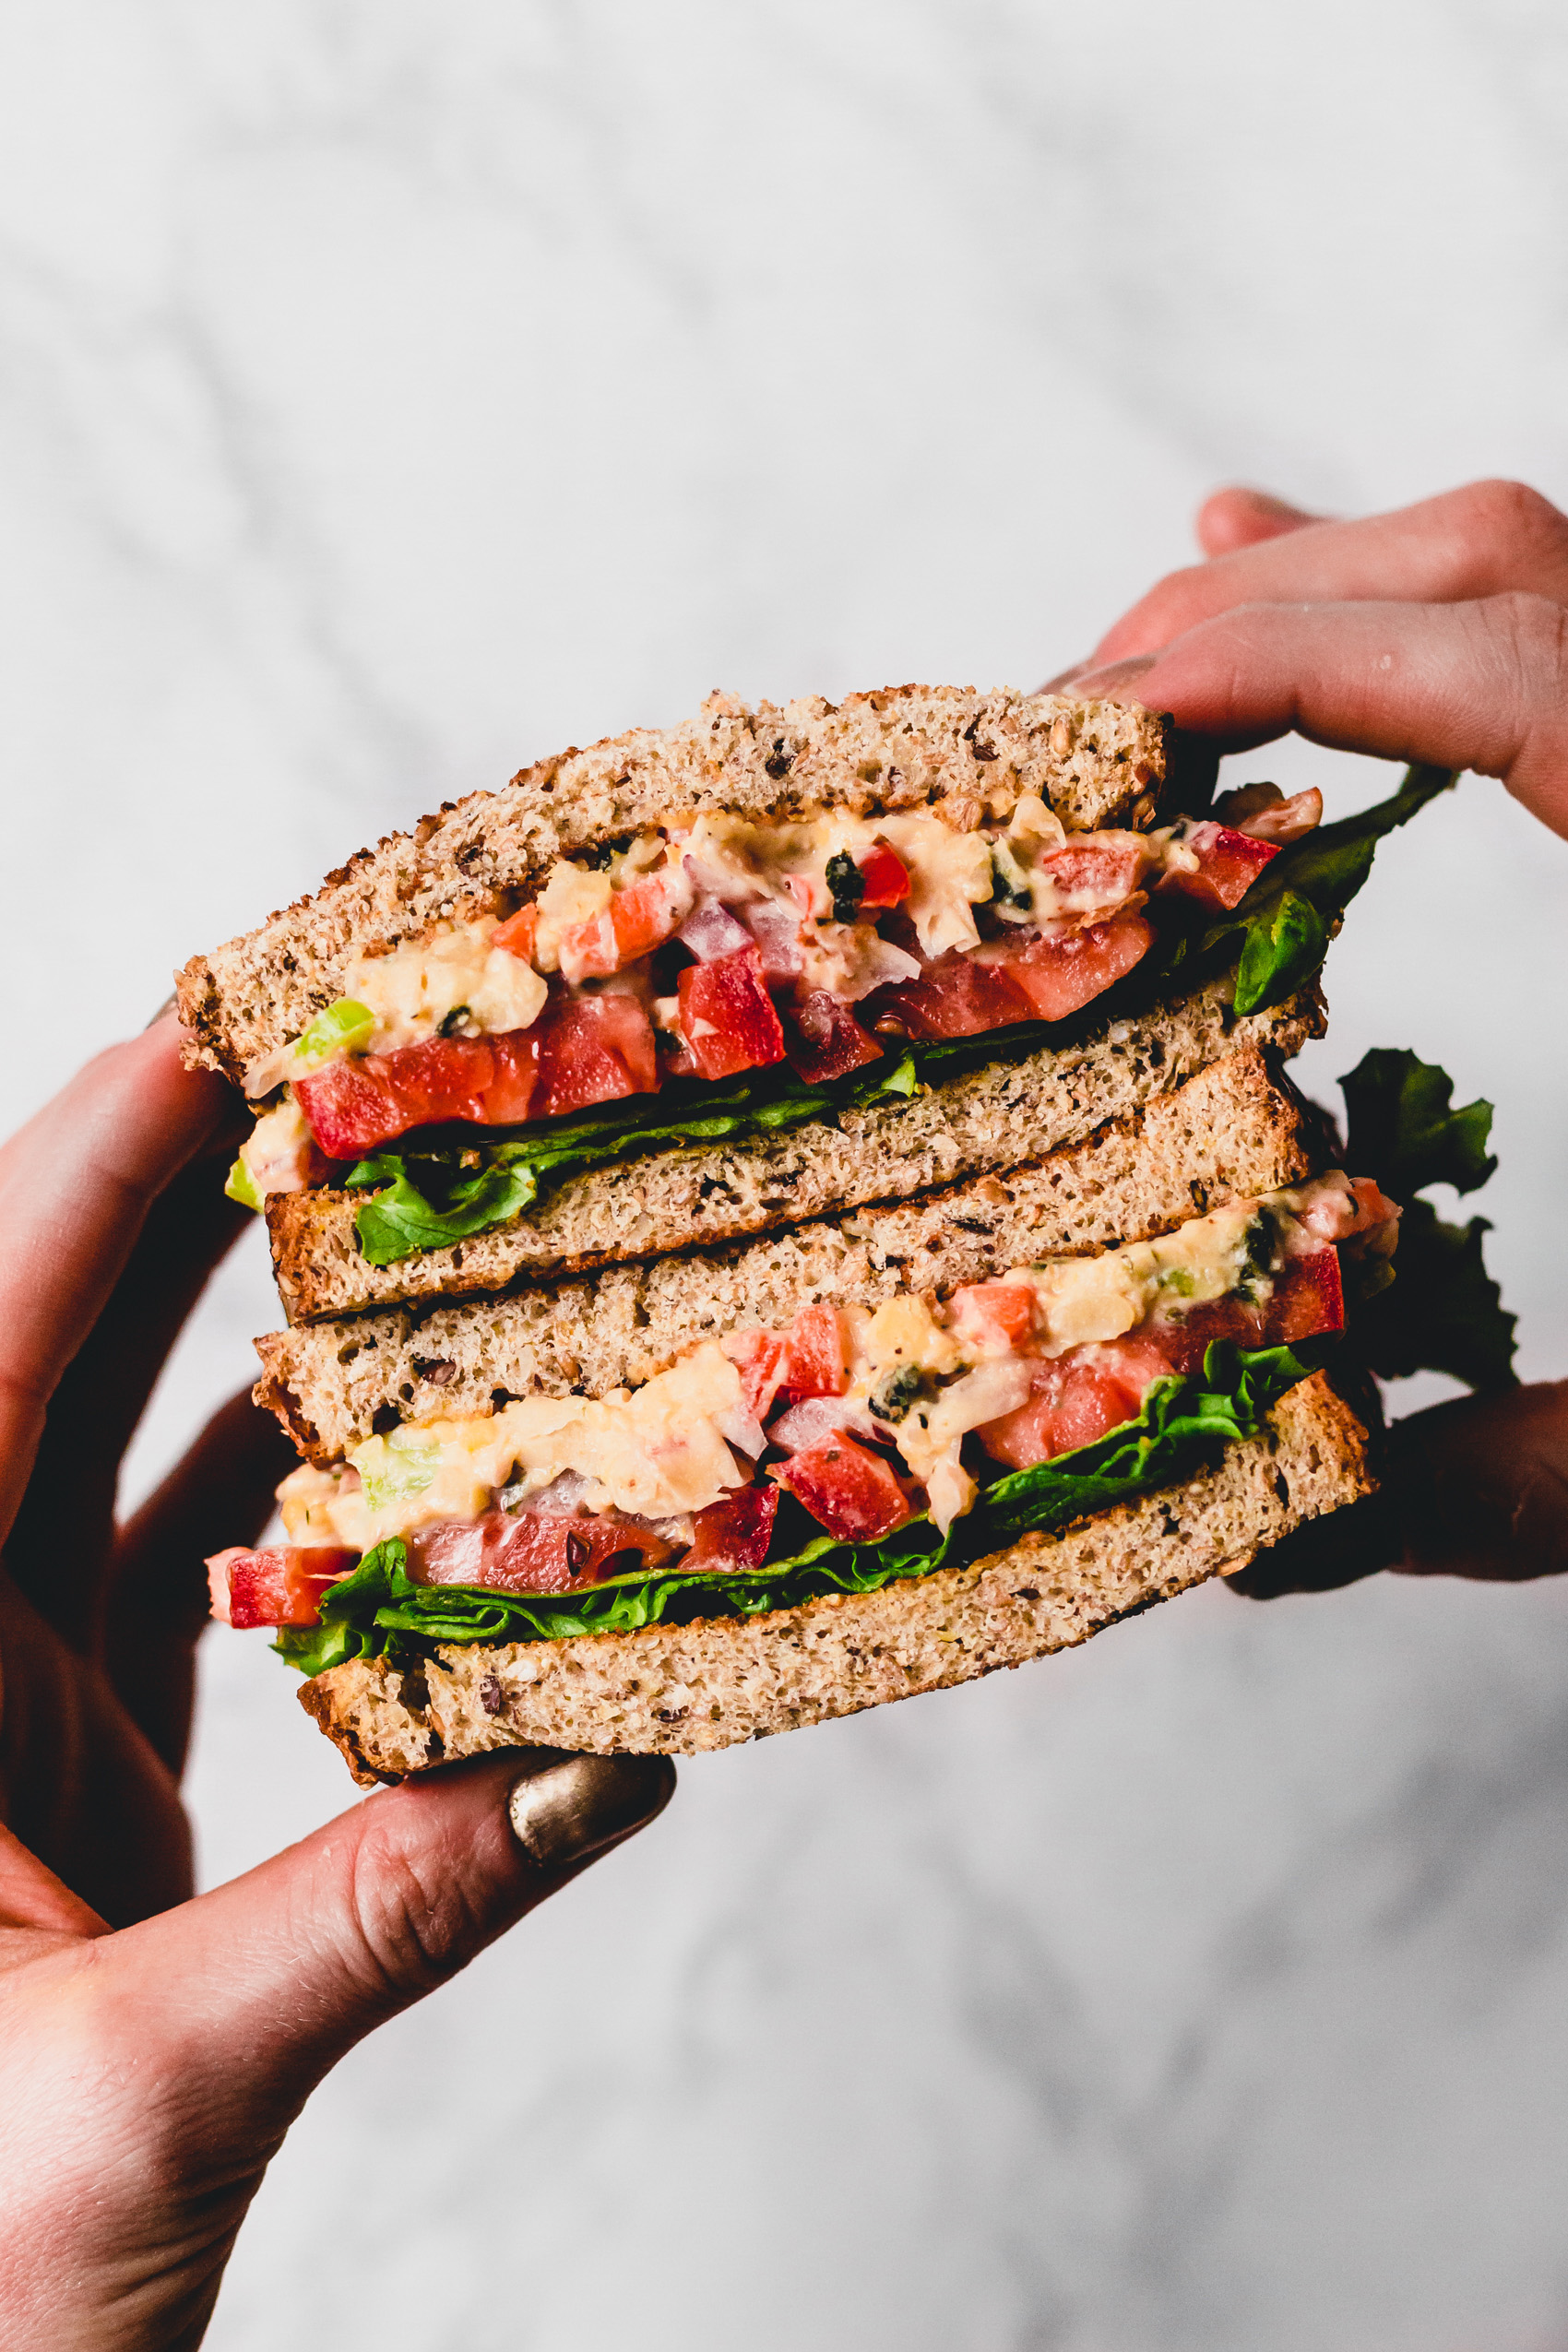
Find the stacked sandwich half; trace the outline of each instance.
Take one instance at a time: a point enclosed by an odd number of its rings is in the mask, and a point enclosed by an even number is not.
[[[716,695],[692,723],[566,753],[362,853],[309,898],[186,968],[179,987],[193,1054],[242,1085],[258,1114],[230,1188],[266,1214],[289,1327],[260,1341],[261,1385],[304,1457],[280,1491],[284,1540],[211,1562],[215,1611],[235,1626],[273,1626],[311,1711],[364,1778],[508,1743],[687,1752],[787,1728],[1022,1662],[1209,1575],[1369,1491],[1366,1431],[1345,1399],[1344,1325],[1389,1285],[1399,1210],[1281,1076],[1281,1062],[1324,1026],[1317,970],[1377,841],[1448,780],[1423,771],[1364,817],[1322,826],[1320,797],[1253,786],[1210,807],[1181,806],[1161,721],[1134,706],[913,688],[753,708]]]

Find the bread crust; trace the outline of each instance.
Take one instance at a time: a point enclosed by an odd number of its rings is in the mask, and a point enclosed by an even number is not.
[[[935,1572],[868,1595],[833,1596],[757,1618],[650,1627],[637,1633],[487,1647],[446,1645],[422,1668],[401,1671],[382,1659],[354,1659],[304,1683],[299,1698],[363,1785],[397,1780],[438,1762],[518,1744],[608,1752],[700,1753],[968,1681],[1081,1642],[1111,1622],[1220,1573],[1233,1573],[1301,1523],[1372,1492],[1366,1431],[1320,1372],[1281,1398],[1259,1436],[1228,1447],[1216,1466],[1191,1480],[1051,1534],[1035,1534],[972,1566]]]
[[[257,1403],[274,1411],[308,1459],[324,1467],[369,1436],[389,1409],[408,1422],[488,1413],[498,1394],[600,1395],[653,1378],[687,1348],[749,1324],[785,1324],[812,1303],[870,1308],[899,1289],[942,1296],[1016,1265],[1100,1250],[1162,1232],[1229,1199],[1269,1192],[1308,1175],[1313,1164],[1300,1100],[1274,1079],[1263,1051],[1249,1041],[1133,1115],[1047,1158],[898,1206],[818,1220],[722,1250],[609,1267],[595,1276],[464,1305],[441,1301],[289,1328],[258,1338]]]
[[[1229,975],[1182,999],[1104,1025],[1063,1047],[1044,1047],[1019,1062],[996,1062],[895,1106],[874,1104],[788,1132],[653,1154],[567,1180],[517,1219],[459,1243],[375,1268],[360,1256],[354,1225],[356,1195],[326,1190],[272,1195],[267,1212],[279,1295],[291,1324],[423,1300],[474,1297],[628,1261],[705,1248],[878,1202],[902,1200],[1007,1170],[1080,1143],[1106,1123],[1127,1118],[1239,1044],[1255,1043],[1287,1058],[1324,1028],[1323,1000],[1314,986],[1269,1011],[1236,1020]]]
[[[959,830],[1010,813],[1023,792],[1039,792],[1072,828],[1149,823],[1166,779],[1168,721],[1132,704],[910,684],[849,696],[837,706],[819,696],[751,707],[726,694],[712,695],[695,718],[663,731],[639,730],[535,763],[497,793],[473,793],[363,850],[328,875],[321,889],[207,955],[195,956],[175,978],[179,1015],[191,1032],[186,1061],[220,1069],[238,1083],[252,1060],[282,1045],[339,994],[339,978],[350,955],[376,942],[399,943],[441,919],[493,912],[535,894],[554,860],[655,826],[679,812],[726,809],[758,817],[786,818],[837,805],[868,815],[927,804]]]

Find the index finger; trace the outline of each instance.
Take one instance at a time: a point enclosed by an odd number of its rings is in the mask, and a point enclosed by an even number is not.
[[[1541,495],[1522,483],[1481,481],[1392,513],[1348,521],[1305,521],[1168,576],[1115,624],[1091,657],[1096,665],[1146,654],[1206,620],[1241,605],[1259,602],[1383,600],[1454,603],[1522,591],[1568,605],[1568,518]]]
[[[1296,731],[1331,747],[1493,776],[1554,831],[1568,837],[1568,610],[1543,598],[1513,594],[1459,605],[1383,602],[1253,605],[1205,622],[1152,657],[1080,677],[1074,691],[1124,699],[1130,688],[1147,707],[1170,712],[1179,728],[1241,750]]]
[[[177,1172],[217,1134],[232,1106],[230,1089],[215,1074],[187,1072],[180,1063],[178,1026],[171,1019],[98,1056],[0,1150],[0,1535],[11,1526],[42,1433],[49,1397],[105,1304],[137,1238],[150,1203]]]

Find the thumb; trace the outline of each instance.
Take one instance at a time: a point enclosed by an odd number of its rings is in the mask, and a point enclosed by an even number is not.
[[[136,1975],[174,1992],[188,2088],[210,2071],[228,2132],[241,2143],[282,2132],[328,2068],[371,2029],[446,1981],[527,1912],[660,1812],[674,1789],[674,1767],[666,1757],[572,1755],[535,1748],[442,1766],[374,1797],[253,1871],[116,1938]]]

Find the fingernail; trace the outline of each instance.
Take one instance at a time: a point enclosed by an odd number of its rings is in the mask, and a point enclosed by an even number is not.
[[[513,1784],[508,1800],[512,1828],[529,1858],[541,1869],[556,1870],[597,1853],[650,1822],[667,1804],[675,1786],[675,1765],[665,1756],[571,1754],[521,1777]]]
[[[1048,680],[1035,691],[1041,695],[1061,694],[1075,681],[1086,666],[1083,659],[1075,662]]]
[[[1147,655],[1117,661],[1098,670],[1086,671],[1073,679],[1074,692],[1079,699],[1105,698],[1115,699],[1119,690],[1132,684],[1154,667],[1158,655]]]

